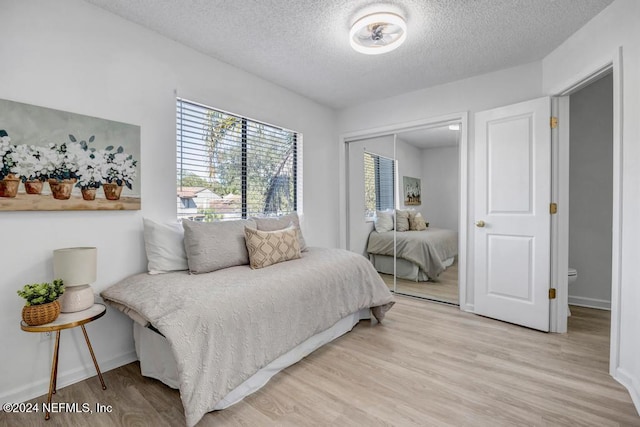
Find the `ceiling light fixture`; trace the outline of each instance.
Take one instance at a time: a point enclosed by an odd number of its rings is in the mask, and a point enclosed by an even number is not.
[[[358,52],[371,55],[389,52],[397,48],[405,41],[407,34],[407,28],[405,20],[397,14],[386,12],[366,15],[355,22],[352,27],[349,35],[352,48]]]
[[[452,124],[448,126],[449,130],[457,131],[460,130],[460,124],[459,124],[455,123],[457,124]]]

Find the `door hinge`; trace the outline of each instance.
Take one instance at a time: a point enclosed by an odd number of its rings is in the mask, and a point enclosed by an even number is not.
[[[550,119],[550,125],[551,129],[553,129],[557,128],[558,124],[558,118],[552,116]]]
[[[556,214],[557,212],[557,203],[550,203],[550,209],[549,207],[550,214]]]
[[[550,288],[549,291],[549,299],[556,299],[556,289],[554,288]]]

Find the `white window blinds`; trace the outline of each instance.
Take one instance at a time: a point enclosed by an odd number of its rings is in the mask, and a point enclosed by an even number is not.
[[[375,216],[375,211],[380,210],[393,209],[395,197],[394,195],[395,181],[395,164],[394,160],[374,154],[368,152],[364,152],[365,201],[365,217],[371,217]]]
[[[280,215],[296,211],[298,196],[297,175],[299,136],[295,132],[220,111],[182,99],[177,99],[177,179],[178,217],[204,221],[245,218],[257,215]]]

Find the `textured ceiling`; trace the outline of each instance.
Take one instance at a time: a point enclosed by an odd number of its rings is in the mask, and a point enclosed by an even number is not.
[[[408,37],[404,45],[387,54],[369,56],[354,52],[347,41],[351,23],[378,3],[362,0],[85,0],[193,48],[333,108],[340,108],[539,60],[607,6],[613,0],[395,0],[385,1],[388,9],[405,16],[408,26]]]

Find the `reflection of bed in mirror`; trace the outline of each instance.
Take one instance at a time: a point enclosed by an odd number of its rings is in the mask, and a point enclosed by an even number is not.
[[[369,236],[367,250],[370,259],[378,272],[394,275],[394,246],[397,260],[395,270],[396,276],[403,279],[419,281],[437,280],[441,273],[453,263],[458,253],[458,231],[430,227],[422,231],[412,231],[396,232],[394,237],[394,231],[378,232],[373,230]]]

